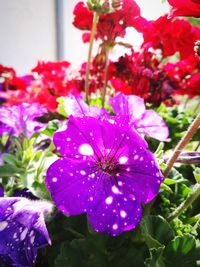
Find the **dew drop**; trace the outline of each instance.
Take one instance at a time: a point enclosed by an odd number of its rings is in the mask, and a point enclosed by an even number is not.
[[[123,156],[119,158],[119,162],[120,164],[124,164],[128,161],[128,157],[124,156]]]
[[[114,185],[113,187],[112,185],[112,191],[114,194],[118,194],[119,193],[119,189]]]
[[[57,177],[53,177],[52,180],[52,182],[57,182]]]
[[[118,228],[118,225],[116,224],[115,224],[111,227],[115,230],[119,229]]]
[[[110,205],[113,201],[113,197],[111,196],[107,197],[105,200],[106,204]]]
[[[123,219],[124,218],[127,216],[127,213],[123,210],[120,211],[120,215]]]
[[[79,148],[79,150],[80,154],[88,156],[90,156],[94,155],[94,152],[92,147],[88,144],[82,144]]]

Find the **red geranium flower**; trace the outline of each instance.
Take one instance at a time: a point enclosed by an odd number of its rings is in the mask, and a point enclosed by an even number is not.
[[[12,68],[1,65],[0,66],[0,79],[1,77],[0,86],[0,91],[7,92],[5,91],[12,90],[25,90],[26,88],[29,84],[32,78],[32,76],[31,75],[27,75],[22,77],[18,77],[14,69]]]
[[[140,9],[138,5],[132,0],[123,0],[122,8],[112,13],[104,14],[100,15],[98,24],[97,29],[96,37],[104,41],[110,40],[114,41],[116,37],[120,36],[121,37],[125,36],[125,31],[127,27],[133,26],[138,23],[138,18],[140,15]],[[91,31],[94,13],[85,6],[83,2],[79,2],[75,7],[74,12],[75,17],[73,22],[74,26],[81,30]],[[83,41],[89,41],[89,32],[83,35]]]
[[[175,86],[171,78],[168,76],[166,71],[159,67],[159,61],[155,59],[155,54],[143,49],[140,53],[133,52],[131,56],[125,55],[124,57],[120,57],[118,61],[110,64],[109,69],[109,76],[110,82],[117,92],[121,91],[126,94],[132,94],[140,96],[148,102],[158,105],[163,101],[170,98],[175,88]]]
[[[187,16],[200,17],[200,1],[198,0],[168,0],[169,4],[173,7],[172,10],[171,14],[175,16]]]
[[[191,57],[187,59],[179,61],[176,63],[167,63],[164,67],[165,71],[167,72],[171,79],[175,82],[177,87],[176,94],[186,95],[184,94],[186,94],[192,97],[193,96],[200,96],[200,62],[198,58]]]
[[[166,15],[161,17],[157,20],[152,22],[152,27],[147,27],[143,34],[144,40],[144,44],[147,45],[147,43],[155,49],[161,49],[164,57],[172,55],[177,52],[180,52],[181,59],[184,59],[194,54],[194,42],[200,39],[200,28],[192,26],[189,22],[183,19],[174,19],[170,18]]]

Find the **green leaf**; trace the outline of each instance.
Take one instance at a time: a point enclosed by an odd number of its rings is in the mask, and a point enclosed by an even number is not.
[[[162,247],[168,243],[174,236],[174,232],[169,224],[163,217],[159,216],[147,216],[142,220],[141,225],[142,232],[144,236],[148,247],[151,248],[157,248]]]
[[[65,97],[60,97],[58,98],[57,99],[58,104],[59,102],[57,109],[58,113],[66,117],[68,117],[68,115],[65,109],[65,105],[67,104],[66,101],[67,98]]]
[[[15,156],[11,154],[4,154],[3,157],[4,162],[5,162],[11,165],[16,166],[17,164],[17,160]]]
[[[171,188],[167,185],[164,183],[161,184],[161,189],[165,190],[166,191],[167,191],[172,194],[173,192]]]
[[[68,241],[63,243],[61,247],[60,253],[56,259],[54,267],[61,267],[65,266],[78,267],[82,266],[87,267],[97,267],[108,266],[106,263],[106,259],[105,257],[104,250],[102,250],[102,243],[97,241],[97,240],[84,239],[75,239],[70,242]],[[98,241],[100,241],[100,239],[98,239]]]
[[[166,263],[167,267],[175,267],[173,266],[180,267],[193,267],[197,266],[196,260],[200,260],[200,248],[196,246],[195,238],[188,234],[183,235],[185,236],[179,236],[175,238],[169,243],[165,249],[164,254],[166,261]]]
[[[154,153],[155,157],[159,159],[160,158],[163,156],[164,143],[162,142],[160,142],[155,152]]]
[[[168,185],[172,185],[177,183],[177,180],[172,179],[168,178],[167,177],[164,181],[165,184]]]
[[[152,267],[169,267],[165,265],[163,256],[163,252],[164,248],[161,247],[157,249],[150,249],[150,258],[146,259],[145,264],[147,265],[145,266]]]
[[[53,121],[49,121],[45,129],[44,130],[43,129],[41,133],[48,136],[52,137],[54,134],[54,132],[58,130],[59,126],[59,121],[57,120],[51,120]]]
[[[4,177],[12,176],[16,176],[14,175],[19,174],[23,172],[23,170],[19,168],[16,167],[16,166],[8,164],[4,164],[6,165],[0,166],[0,175],[1,177],[6,176]]]
[[[35,181],[30,188],[29,188],[32,193],[36,196],[41,199],[51,200],[51,197],[49,192],[46,187],[44,183],[38,183],[40,182]]]

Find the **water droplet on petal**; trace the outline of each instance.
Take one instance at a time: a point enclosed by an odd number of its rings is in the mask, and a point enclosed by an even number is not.
[[[114,224],[112,228],[115,230],[119,229],[118,228],[118,225],[116,224]]]
[[[120,164],[124,164],[128,161],[128,157],[124,156],[123,156],[119,158],[119,162]]]
[[[90,146],[92,145],[86,144],[82,144],[79,148],[79,153],[83,155],[90,156],[94,155],[94,152],[92,147]]]
[[[113,201],[113,197],[112,196],[108,196],[110,197],[107,197],[105,201],[106,203],[106,204],[110,205]]]
[[[120,215],[123,219],[124,218],[127,216],[127,213],[123,210],[120,211]]]

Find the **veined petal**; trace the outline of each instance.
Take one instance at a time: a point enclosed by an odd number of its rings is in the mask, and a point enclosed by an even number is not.
[[[161,116],[157,114],[154,110],[146,110],[139,121],[136,122],[135,125],[134,125],[138,132],[142,134],[147,135],[153,138],[157,139],[161,141],[166,141],[169,135],[169,130]]]
[[[110,234],[114,236],[119,234],[124,231],[128,231],[136,227],[139,222],[141,218],[142,212],[141,204],[138,202],[136,197],[129,191],[125,191],[121,189],[119,185],[114,183],[112,184],[105,181],[103,188],[99,187],[95,194],[93,204],[92,202],[88,211],[88,218],[92,226],[97,232],[106,233]]]

